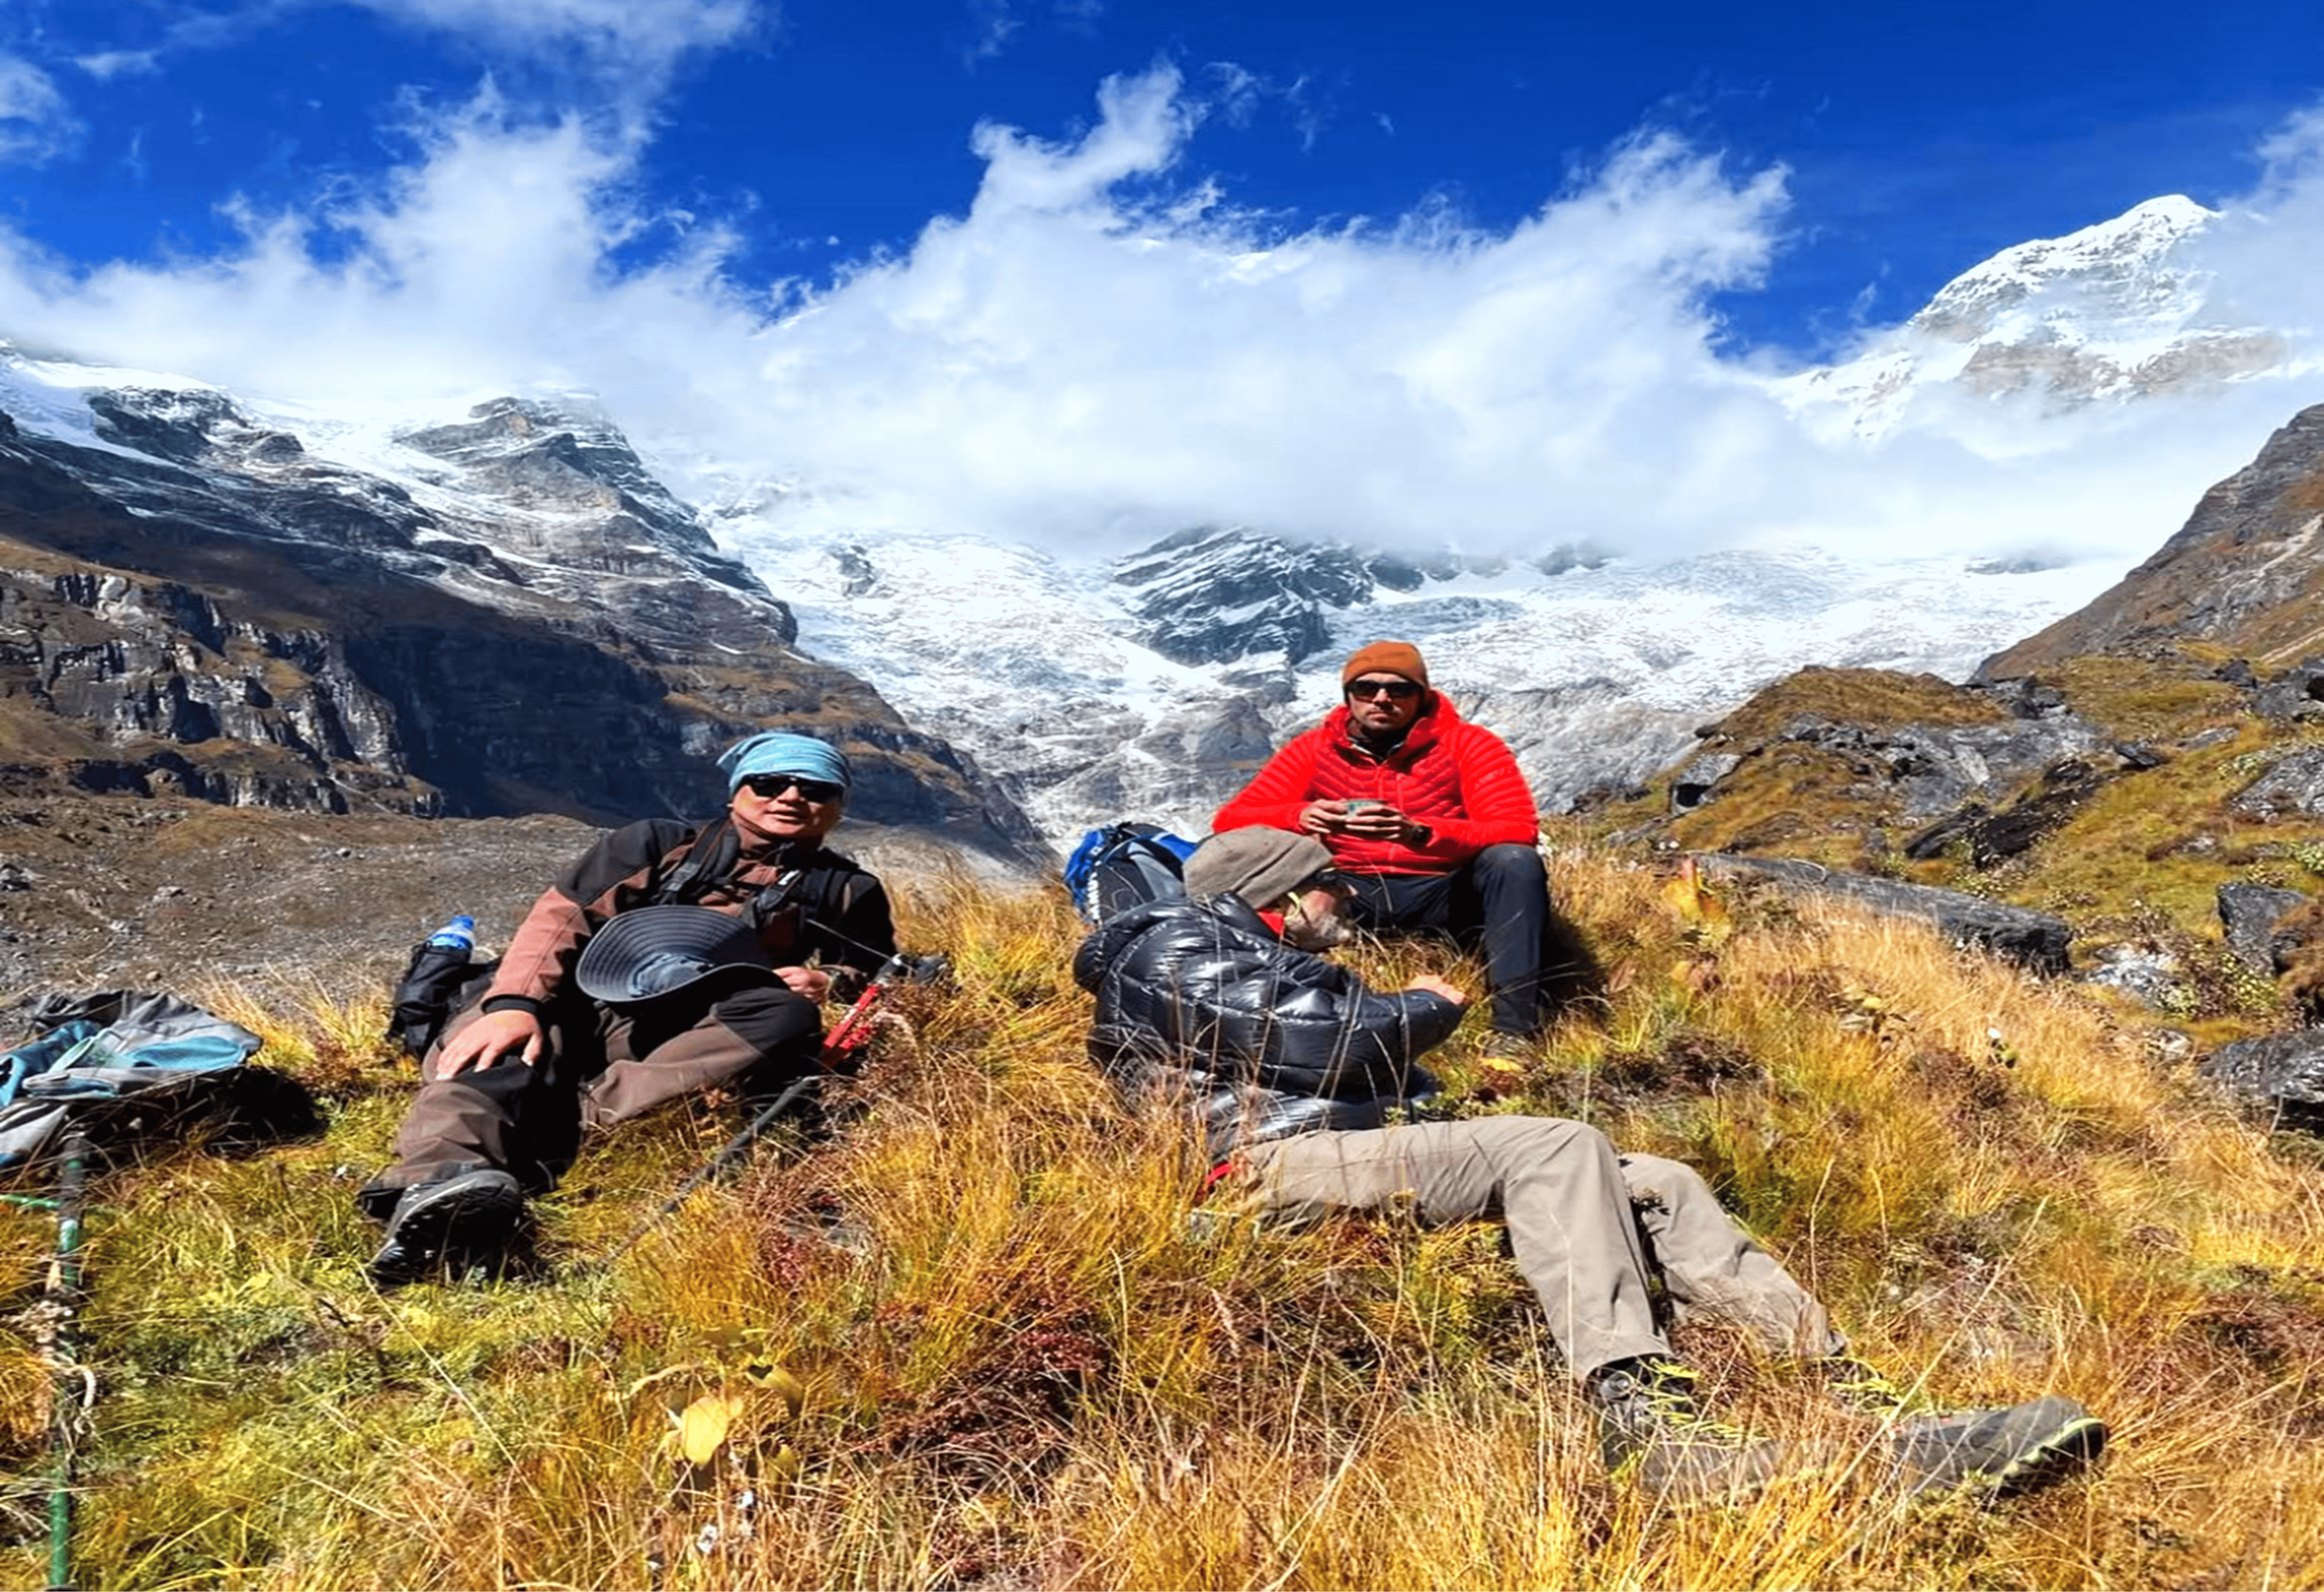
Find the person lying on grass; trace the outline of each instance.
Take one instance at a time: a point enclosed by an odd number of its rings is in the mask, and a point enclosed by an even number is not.
[[[421,1085],[398,1135],[394,1162],[357,1193],[359,1208],[387,1228],[370,1271],[383,1288],[477,1267],[496,1270],[521,1245],[528,1196],[550,1189],[576,1156],[584,1127],[606,1127],[714,1085],[770,1095],[819,1064],[823,1001],[852,999],[897,948],[889,901],[879,878],[822,844],[844,813],[852,771],[838,749],[807,736],[766,731],[740,741],[719,760],[731,776],[727,812],[705,826],[650,819],[605,835],[537,900],[478,1002],[453,1020],[421,1061]]]
[[[2007,1408],[1908,1417],[1897,1389],[1854,1356],[1815,1300],[1725,1213],[1701,1176],[1673,1160],[1620,1153],[1598,1130],[1569,1119],[1511,1115],[1405,1121],[1438,1087],[1419,1059],[1453,1032],[1468,1003],[1463,990],[1430,975],[1382,993],[1319,953],[1349,939],[1345,884],[1322,840],[1272,828],[1241,828],[1205,840],[1185,865],[1186,895],[1128,909],[1106,921],[1077,951],[1074,977],[1097,1001],[1090,1053],[1136,1107],[1188,1112],[1201,1123],[1214,1163],[1210,1196],[1253,1211],[1296,1215],[1406,1208],[1430,1226],[1493,1217],[1506,1223],[1517,1263],[1539,1297],[1553,1337],[1598,1412],[1601,1451],[1610,1469],[1666,1496],[1711,1498],[1741,1495],[1801,1466],[1799,1452],[1709,1420],[1692,1393],[1696,1374],[1675,1356],[1651,1303],[1650,1271],[1678,1310],[1715,1312],[1749,1329],[1777,1354],[1800,1359],[1844,1404],[1883,1420],[1882,1451],[1908,1491],[1975,1484],[1998,1491],[2025,1491],[2096,1458],[2107,1430],[2079,1403],[2053,1395]]]

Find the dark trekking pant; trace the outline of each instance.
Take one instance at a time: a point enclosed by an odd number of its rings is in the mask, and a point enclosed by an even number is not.
[[[584,1128],[611,1126],[701,1088],[724,1084],[762,1093],[816,1066],[821,1030],[820,1008],[778,982],[735,987],[732,980],[713,980],[642,1007],[611,1008],[571,994],[553,1004],[544,1019],[544,1053],[533,1066],[511,1058],[441,1080],[430,1076],[438,1051],[482,1014],[475,1007],[454,1019],[423,1063],[423,1080],[397,1137],[394,1162],[358,1193],[364,1212],[384,1220],[405,1189],[481,1170],[503,1169],[535,1194],[552,1187],[576,1158]]]
[[[1574,978],[1579,948],[1550,906],[1545,867],[1536,847],[1504,843],[1487,847],[1457,870],[1446,875],[1345,874],[1356,891],[1348,916],[1359,928],[1379,933],[1433,933],[1483,957],[1491,1000],[1490,1028],[1497,1032],[1533,1034],[1554,1015],[1556,990]]]

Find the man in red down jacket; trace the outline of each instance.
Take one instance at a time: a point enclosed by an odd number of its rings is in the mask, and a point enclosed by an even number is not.
[[[1379,640],[1355,652],[1342,669],[1343,700],[1319,726],[1287,743],[1213,819],[1213,832],[1262,825],[1314,836],[1330,848],[1336,868],[1356,890],[1348,912],[1360,930],[1440,934],[1482,954],[1491,998],[1488,1055],[1523,1056],[1550,1014],[1549,986],[1573,958],[1550,909],[1535,801],[1507,745],[1492,733],[1462,719],[1451,702],[1432,688],[1421,653],[1408,642]]]

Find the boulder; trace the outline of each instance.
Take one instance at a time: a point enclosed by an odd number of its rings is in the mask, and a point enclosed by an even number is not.
[[[2087,984],[2122,990],[2150,1008],[2161,1011],[2171,1010],[2181,988],[2179,961],[2164,950],[2117,945],[2098,952],[2096,966],[2084,978]]]
[[[2258,690],[2254,706],[2264,717],[2288,719],[2310,716],[2324,710],[2324,657],[2310,657]]]
[[[2283,816],[2324,816],[2324,747],[2313,747],[2288,754],[2228,802],[2237,815],[2266,821]]]
[[[2110,776],[2087,757],[2067,757],[2049,766],[2035,784],[1998,812],[1989,812],[1983,802],[1972,801],[1906,840],[1904,855],[1919,860],[1939,856],[1956,844],[1965,847],[1970,861],[1980,869],[2018,856],[2061,825],[2102,788]]]
[[[2310,1132],[2324,1131],[2324,1030],[2305,1029],[2234,1042],[2223,1047],[2199,1064],[2198,1071],[2236,1099],[2270,1110],[2277,1125]]]
[[[2287,954],[2295,942],[2290,936],[2277,936],[2275,927],[2289,912],[2306,904],[2308,897],[2300,892],[2235,881],[2218,886],[2216,904],[2229,949],[2245,967],[2271,977],[2285,969]]]
[[[1687,811],[1711,800],[1715,784],[1739,766],[1743,760],[1739,754],[1722,753],[1705,753],[1691,760],[1674,775],[1670,790],[1670,804],[1673,811]]]
[[[1882,914],[1923,920],[1956,943],[1976,944],[2043,975],[2066,973],[2072,931],[2066,921],[2052,914],[2002,904],[1961,893],[1834,870],[1809,862],[1717,854],[1699,858],[1701,865],[1715,873],[1743,874],[1772,878],[1787,886],[1848,899]]]
[[[1895,793],[1904,818],[1922,821],[1951,812],[1971,799],[1989,801],[2036,772],[2057,766],[2097,749],[2101,743],[2094,727],[2073,716],[2029,717],[1999,724],[1957,726],[1908,726],[1875,729],[1803,715],[1785,724],[1777,738],[1813,745],[1851,757],[1881,774]]]
[[[1982,685],[2012,717],[2020,719],[2035,719],[2063,717],[2070,711],[2063,691],[2032,676],[2015,679],[1988,681]]]

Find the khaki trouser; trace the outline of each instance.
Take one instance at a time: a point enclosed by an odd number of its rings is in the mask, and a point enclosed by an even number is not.
[[[1553,1334],[1577,1380],[1618,1358],[1672,1354],[1655,1322],[1649,1293],[1649,1268],[1658,1268],[1678,1314],[1702,1310],[1754,1330],[1776,1353],[1805,1356],[1839,1353],[1846,1347],[1821,1307],[1725,1213],[1701,1176],[1681,1163],[1651,1156],[1622,1156],[1598,1130],[1567,1119],[1499,1116],[1363,1131],[1315,1133],[1255,1146],[1243,1157],[1252,1174],[1247,1196],[1257,1208],[1309,1217],[1333,1210],[1379,1210],[1403,1202],[1426,1226],[1495,1217],[1506,1222],[1517,1263],[1541,1300]]]

